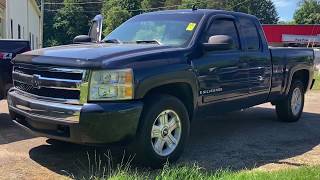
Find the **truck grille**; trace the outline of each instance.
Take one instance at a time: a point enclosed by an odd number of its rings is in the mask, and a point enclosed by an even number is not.
[[[67,100],[72,100],[72,102],[79,102],[80,96],[80,86],[83,81],[83,77],[85,72],[84,70],[65,68],[57,67],[51,67],[28,65],[15,65],[13,69],[13,77],[14,87],[19,90],[34,95],[43,97],[60,99]]]

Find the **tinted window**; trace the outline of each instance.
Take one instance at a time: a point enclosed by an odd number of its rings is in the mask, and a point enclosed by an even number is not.
[[[164,45],[175,46],[187,46],[190,42],[194,34],[203,15],[201,14],[146,14],[136,16],[127,21],[117,28],[107,36],[104,40],[113,39],[117,39],[125,43],[134,43],[138,41],[151,41],[155,40]]]
[[[243,38],[245,39],[247,47],[245,47],[249,50],[259,50],[260,48],[260,40],[257,29],[255,25],[251,20],[247,19],[241,19],[240,21],[241,27],[243,31]]]
[[[236,27],[234,21],[225,19],[217,19],[219,20],[214,20],[209,29],[206,36],[205,41],[208,42],[208,41],[211,36],[220,35],[227,35],[233,38],[234,44],[235,44],[234,49],[239,49],[239,39]]]

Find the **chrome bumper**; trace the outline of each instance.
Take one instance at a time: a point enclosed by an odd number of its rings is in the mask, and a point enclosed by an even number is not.
[[[56,99],[46,98],[41,97],[32,95],[18,90],[13,88],[8,91],[8,105],[10,110],[25,117],[30,119],[42,121],[43,120],[62,123],[79,123],[80,117],[80,113],[82,106],[78,105],[66,104],[64,99],[60,101]]]

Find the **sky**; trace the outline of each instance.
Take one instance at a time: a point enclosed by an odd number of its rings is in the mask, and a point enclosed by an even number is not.
[[[298,4],[300,0],[271,0],[274,2],[278,12],[280,19],[280,21],[289,21],[293,20],[293,15],[295,11],[297,8]]]

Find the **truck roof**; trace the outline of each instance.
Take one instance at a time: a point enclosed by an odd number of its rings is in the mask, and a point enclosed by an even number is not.
[[[259,19],[255,16],[239,12],[228,11],[224,10],[208,9],[198,9],[194,10],[190,9],[183,9],[179,10],[167,10],[151,12],[143,14],[141,15],[154,14],[200,14],[204,15],[219,14],[223,14],[236,16],[240,17],[239,16],[253,19],[257,20]]]

